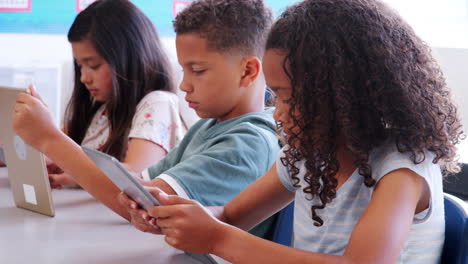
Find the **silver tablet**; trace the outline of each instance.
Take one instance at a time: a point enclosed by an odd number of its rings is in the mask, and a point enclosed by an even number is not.
[[[192,252],[185,251],[184,253],[194,259],[204,264],[218,264],[216,260],[208,254],[190,253]]]
[[[16,135],[12,129],[12,120],[16,98],[21,93],[28,93],[28,89],[0,86],[0,140],[2,142],[8,174],[15,204],[18,207],[41,213],[50,216],[55,216],[54,207],[52,201],[50,185],[45,160],[43,154],[26,144],[20,137]]]
[[[146,210],[160,204],[153,195],[150,194],[130,173],[118,160],[111,156],[102,152],[82,146],[83,150],[91,159],[121,191],[125,193],[142,207]],[[198,261],[205,264],[218,264],[209,254],[199,254],[188,252],[184,253]]]
[[[111,156],[102,152],[83,146],[82,149],[87,155],[105,174],[121,191],[125,193],[142,207],[146,210],[160,204],[155,197],[148,192],[130,173],[118,160]]]

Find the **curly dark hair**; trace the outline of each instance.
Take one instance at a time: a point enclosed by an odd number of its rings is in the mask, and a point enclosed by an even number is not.
[[[337,153],[339,137],[344,137],[346,149],[353,153],[354,163],[368,188],[375,185],[369,160],[369,151],[389,141],[394,143],[400,153],[409,152],[414,163],[418,164],[425,160],[424,149],[434,153],[433,163],[439,163],[446,173],[459,171],[455,146],[463,137],[462,127],[441,70],[433,58],[429,47],[417,37],[412,29],[398,14],[378,0],[306,0],[287,9],[273,26],[268,38],[266,49],[278,49],[285,52],[283,68],[291,82],[292,92],[290,115],[298,133],[289,135],[287,142],[290,147],[281,161],[289,170],[296,187],[300,187],[296,162],[304,158],[306,170],[304,180],[309,184],[302,189],[312,199],[318,196],[322,204],[311,206],[313,225],[320,226],[324,223],[317,213],[317,209],[322,209],[336,197],[337,180],[336,175],[340,168]],[[302,118],[297,117],[292,111],[297,111]]]
[[[174,29],[177,34],[192,33],[198,33],[208,41],[208,48],[215,51],[226,52],[238,52],[244,55],[254,55],[262,58],[264,51],[266,38],[271,25],[273,21],[271,9],[264,4],[263,0],[199,0],[192,3],[188,7],[178,14],[173,23]]]

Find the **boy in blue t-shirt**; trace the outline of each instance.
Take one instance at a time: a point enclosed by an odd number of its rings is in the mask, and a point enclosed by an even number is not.
[[[143,178],[150,180],[147,184],[161,189],[167,193],[196,200],[205,205],[224,205],[268,170],[273,163],[279,150],[278,140],[275,135],[275,125],[271,111],[263,112],[264,106],[265,83],[261,68],[261,61],[264,51],[264,42],[272,20],[271,11],[259,0],[226,0],[208,1],[200,0],[193,3],[175,18],[174,27],[177,34],[176,39],[177,56],[184,73],[180,89],[186,93],[185,99],[201,118],[188,132],[178,147],[169,153],[166,157],[143,173]],[[130,204],[137,205],[122,194],[120,198],[122,206],[127,206],[132,217],[132,223],[141,230],[158,233],[159,229],[150,225],[152,221],[145,210],[137,209],[130,209]],[[254,233],[264,236],[268,223],[260,227]]]

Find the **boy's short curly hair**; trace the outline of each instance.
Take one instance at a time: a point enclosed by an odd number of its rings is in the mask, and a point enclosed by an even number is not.
[[[238,52],[244,55],[253,55],[261,57],[263,56],[265,45],[267,35],[273,20],[271,9],[264,4],[263,0],[197,0],[181,12],[178,15],[173,22],[174,29],[177,34],[194,33],[198,33],[208,41],[208,49],[223,52]]]

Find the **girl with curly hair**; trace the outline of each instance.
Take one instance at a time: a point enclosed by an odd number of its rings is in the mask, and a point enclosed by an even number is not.
[[[167,242],[177,248],[195,252],[212,253],[234,263],[439,263],[444,240],[444,219],[442,174],[458,172],[455,147],[462,135],[460,120],[441,72],[428,47],[396,13],[378,0],[307,0],[288,8],[274,25],[268,39],[263,65],[267,83],[277,96],[275,118],[285,139],[285,145],[275,165],[260,179],[223,207],[202,208],[198,203],[159,192],[154,193],[163,205],[150,210]],[[260,239],[240,230],[247,230],[295,200],[293,249]]]

